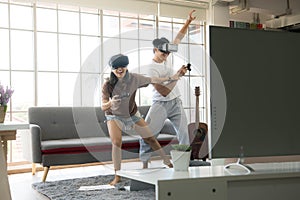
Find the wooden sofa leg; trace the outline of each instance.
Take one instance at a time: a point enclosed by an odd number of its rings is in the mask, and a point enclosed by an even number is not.
[[[45,168],[44,166],[44,172],[42,180],[42,182],[45,182],[47,177],[48,171],[49,173],[50,166],[46,166]]]
[[[35,163],[32,163],[32,175],[35,175],[36,171],[36,167]]]

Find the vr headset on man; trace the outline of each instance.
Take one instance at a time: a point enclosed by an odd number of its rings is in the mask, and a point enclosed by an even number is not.
[[[160,38],[158,38],[153,40],[153,42],[152,42],[154,47],[158,48],[160,52],[166,53],[177,52],[178,50],[178,45],[176,44],[170,43],[169,40],[164,37]]]
[[[169,43],[165,43],[158,47],[158,49],[162,52],[166,53],[177,52],[178,50],[178,45],[176,44]]]

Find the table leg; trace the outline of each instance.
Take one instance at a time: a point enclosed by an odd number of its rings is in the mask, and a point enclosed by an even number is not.
[[[1,180],[0,185],[0,190],[1,200],[11,200],[11,194],[8,180],[7,175],[6,161],[5,161],[4,157],[4,153],[1,145],[0,152],[0,174]]]
[[[16,130],[10,130],[6,131],[0,131],[1,146],[3,149],[5,161],[7,162],[7,141],[10,140],[16,140]]]
[[[149,189],[155,189],[155,185],[139,181],[132,179],[131,178],[130,185],[130,191],[137,191]]]
[[[7,161],[7,140],[2,140],[2,144],[4,155],[5,161]]]

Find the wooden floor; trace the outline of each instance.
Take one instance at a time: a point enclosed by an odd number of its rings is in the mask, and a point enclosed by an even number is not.
[[[33,175],[31,173],[27,173],[15,174],[9,175],[9,181],[12,199],[13,200],[46,200],[48,199],[38,193],[32,189],[31,184],[36,182],[40,182],[44,173],[40,171]],[[105,175],[114,174],[114,170],[113,169],[112,164],[108,164],[104,165],[99,165],[80,167],[73,168],[61,169],[50,170],[47,177],[47,181],[51,181],[84,177],[101,175]],[[142,163],[138,161],[132,161],[128,162],[122,163],[122,169],[142,169]],[[163,165],[161,160],[152,160],[148,167],[159,167],[163,166]]]

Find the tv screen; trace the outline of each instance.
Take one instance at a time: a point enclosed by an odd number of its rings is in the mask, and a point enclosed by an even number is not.
[[[284,32],[260,30],[238,29],[223,27],[210,26],[209,31],[210,57],[211,55],[210,72],[211,110],[211,158],[235,158],[239,156],[241,146],[245,157],[300,155],[300,42],[300,33]]]

